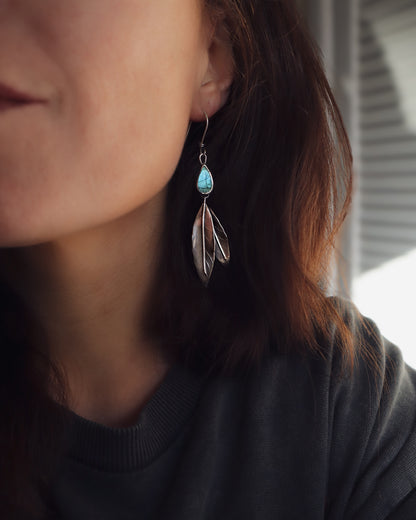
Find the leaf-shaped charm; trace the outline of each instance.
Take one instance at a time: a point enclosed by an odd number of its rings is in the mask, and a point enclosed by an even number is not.
[[[223,264],[227,264],[230,260],[230,256],[229,241],[224,229],[219,220],[211,208],[210,207],[210,211],[213,219],[214,229],[215,251],[216,258]]]
[[[207,286],[213,269],[215,258],[215,247],[213,221],[205,199],[196,217],[193,225],[192,240],[192,246],[194,262],[199,276],[205,286]]]

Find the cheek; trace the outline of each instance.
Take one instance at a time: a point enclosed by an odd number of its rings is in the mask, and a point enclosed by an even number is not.
[[[132,29],[123,31],[116,24],[100,24],[100,34],[85,29],[74,39],[69,27],[62,21],[60,34],[54,36],[54,60],[60,64],[58,96],[43,111],[26,120],[26,124],[17,121],[13,132],[20,138],[14,141],[11,154],[7,147],[6,128],[0,124],[0,154],[5,151],[0,163],[0,246],[22,245],[54,239],[65,234],[104,223],[121,216],[153,198],[164,188],[171,177],[179,160],[188,124],[195,80],[197,36],[196,32],[181,40],[168,22],[145,25],[138,40]],[[123,33],[133,36],[119,39]],[[160,34],[153,35],[156,25]]]
[[[26,235],[30,241],[34,231],[45,219],[48,207],[54,206],[61,197],[58,179],[61,175],[62,162],[56,152],[58,143],[56,138],[59,127],[50,115],[49,107],[41,105],[7,114],[0,114],[0,246],[19,244]]]
[[[114,148],[137,156],[143,142],[144,151],[149,150],[149,155],[155,154],[153,161],[162,155],[170,155],[170,148],[177,149],[182,136],[180,130],[187,126],[195,83],[196,70],[198,61],[200,30],[195,25],[199,20],[196,0],[171,0],[159,2],[112,0],[111,18],[104,14],[100,23],[89,17],[83,20],[82,30],[76,43],[70,38],[61,38],[63,48],[60,53],[65,60],[66,74],[70,79],[65,93],[68,104],[66,118],[70,135],[79,135],[78,150],[84,146],[101,154],[111,153]],[[119,14],[114,17],[114,3],[120,4]],[[179,3],[183,9],[178,9]]]
[[[147,201],[165,187],[173,174],[181,154],[189,120],[190,104],[190,93],[184,88],[160,87],[159,81],[153,76],[147,75],[146,79],[135,83],[137,90],[133,93],[126,93],[124,88],[112,90],[109,96],[80,97],[79,107],[69,112],[66,127],[68,139],[63,139],[67,144],[64,155],[77,173],[82,171],[83,197],[88,200],[89,206],[102,211],[101,218],[114,218]],[[116,99],[122,99],[121,103],[115,102]]]
[[[141,38],[124,39],[114,43],[104,56],[100,47],[89,46],[89,52],[83,61],[87,66],[82,75],[70,74],[78,80],[69,91],[63,117],[66,136],[61,140],[67,143],[65,155],[76,169],[85,173],[85,193],[96,208],[107,208],[106,218],[117,216],[148,200],[166,185],[173,173],[180,157],[188,124],[195,82],[197,55],[197,33],[181,40],[171,31],[163,37],[163,27],[159,28],[161,35],[157,37],[142,30]],[[143,40],[150,42],[145,45]]]
[[[130,102],[116,103],[103,96],[78,95],[72,104],[63,105],[61,112],[57,113],[49,106],[42,107],[31,115],[11,118],[8,125],[0,125],[0,246],[27,245],[53,239],[68,233],[98,225],[119,217],[150,200],[164,188],[173,174],[181,153],[188,123],[189,107],[188,96],[155,88],[146,89],[141,87],[139,96]]]
[[[173,174],[180,157],[188,124],[187,111],[178,104],[169,113],[149,109],[146,104],[115,106],[108,103],[100,110],[85,102],[79,105],[82,115],[75,110],[62,117],[53,118],[46,112],[37,114],[30,125],[26,120],[27,137],[20,125],[14,124],[20,138],[12,142],[11,134],[3,135],[0,129],[0,246],[28,245],[54,239],[68,233],[99,225],[119,217],[144,204],[157,195],[166,185]],[[5,147],[8,141],[11,147]]]
[[[161,4],[142,2],[138,12],[132,13],[127,22],[125,15],[117,28],[113,22],[95,43],[88,46],[88,52],[81,61],[86,65],[82,75],[76,75],[77,60],[71,76],[78,79],[73,90],[75,96],[72,108],[67,115],[71,119],[70,134],[80,136],[76,147],[105,165],[110,164],[129,171],[137,178],[136,172],[151,179],[162,176],[167,181],[178,161],[188,123],[194,89],[199,49],[199,29],[194,27],[196,19],[194,0],[180,0],[185,14],[180,14],[177,1],[169,1]],[[108,43],[104,52],[100,43],[103,39]],[[130,18],[140,21],[131,25]]]

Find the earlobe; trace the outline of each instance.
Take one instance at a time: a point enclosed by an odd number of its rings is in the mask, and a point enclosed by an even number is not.
[[[206,112],[209,118],[210,118],[226,104],[229,94],[229,87],[232,81],[230,79],[229,84],[216,82],[215,80],[207,82],[200,87],[198,99],[200,100],[194,102],[191,109],[190,120],[199,122],[205,120],[204,110]]]

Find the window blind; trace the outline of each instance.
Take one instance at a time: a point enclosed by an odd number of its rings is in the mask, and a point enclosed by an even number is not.
[[[360,257],[359,273],[367,271],[416,249],[416,0],[359,0],[359,19],[360,23],[358,53],[359,69],[360,185],[360,217],[359,236]]]

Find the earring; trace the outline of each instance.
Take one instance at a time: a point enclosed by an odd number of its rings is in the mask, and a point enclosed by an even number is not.
[[[200,146],[200,150],[199,159],[201,167],[196,186],[198,190],[204,197],[202,205],[198,212],[193,225],[192,240],[192,246],[194,262],[199,276],[205,287],[207,287],[214,266],[215,258],[223,264],[227,264],[230,259],[230,254],[228,238],[220,222],[213,211],[207,205],[206,200],[211,192],[213,191],[214,183],[212,175],[207,165],[207,155],[204,142],[208,128],[209,120],[205,111],[206,125]]]

